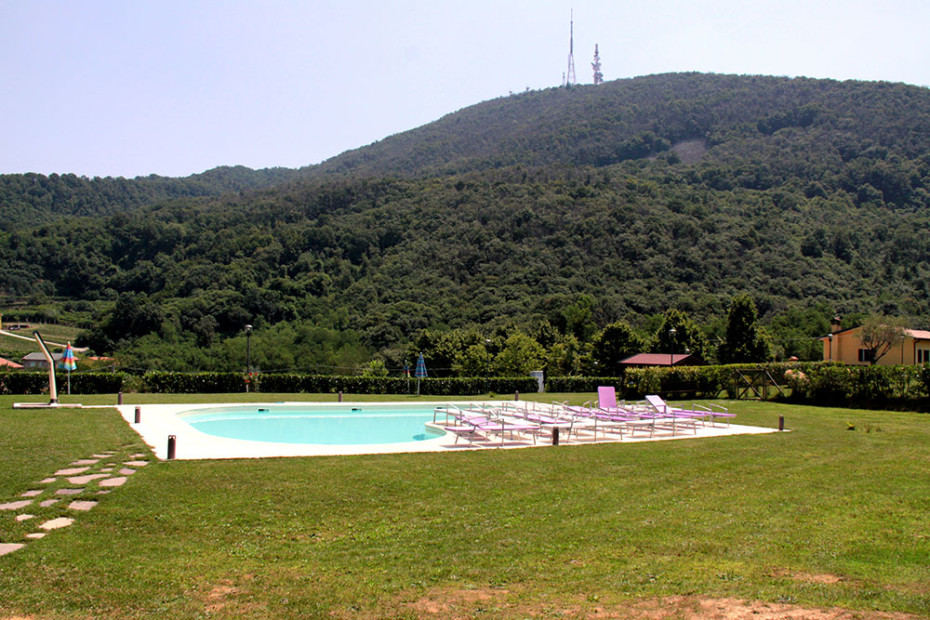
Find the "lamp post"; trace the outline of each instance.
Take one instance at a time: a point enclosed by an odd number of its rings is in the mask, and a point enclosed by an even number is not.
[[[491,367],[491,361],[489,348],[491,343],[490,339],[485,339],[484,342],[485,342],[486,362],[486,386],[488,394],[490,395],[490,389]]]
[[[251,380],[251,362],[250,345],[251,335],[253,327],[251,324],[246,324],[245,328],[247,339],[247,367],[246,371],[247,375],[246,391],[249,391],[249,383]]]
[[[677,331],[674,327],[669,329],[670,343],[670,366],[674,365],[673,355],[674,357],[674,338]]]

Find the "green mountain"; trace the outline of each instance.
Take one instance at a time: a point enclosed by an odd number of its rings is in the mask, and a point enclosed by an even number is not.
[[[899,84],[743,76],[669,74],[614,81],[603,84],[529,92],[479,104],[454,113],[428,125],[343,154],[307,171],[314,178],[343,174],[372,176],[395,175],[445,175],[508,166],[605,166],[672,150],[687,164],[699,160],[741,166],[749,164],[773,167],[756,185],[781,183],[801,177],[819,179],[824,167],[837,168],[865,153],[871,148],[888,149],[911,160],[925,154],[930,126],[927,105],[927,89]]]
[[[743,290],[752,296],[784,355],[815,356],[830,315],[901,314],[917,327],[927,325],[930,237],[930,90],[899,84],[696,74],[673,74],[520,94],[475,105],[427,125],[297,171],[219,170],[186,179],[92,180],[56,177],[56,192],[28,192],[29,175],[0,176],[0,209],[15,225],[0,233],[0,289],[10,298],[57,298],[95,313],[87,341],[99,351],[172,351],[174,367],[211,365],[221,345],[248,323],[267,336],[265,368],[298,365],[284,350],[301,343],[346,352],[353,364],[380,350],[388,359],[424,330],[470,329],[491,336],[519,326],[548,348],[572,335],[582,346],[607,324],[624,319],[648,337],[668,309],[680,309],[702,324],[712,346],[719,339],[728,301]],[[333,355],[318,363],[339,364]]]
[[[170,178],[153,175],[131,179],[107,177],[86,178],[71,174],[40,175],[35,173],[0,175],[0,208],[3,216],[0,226],[4,230],[64,216],[107,216],[174,199],[210,196],[261,188],[283,183],[297,176],[297,171],[279,168],[255,171],[244,166],[218,168],[184,178]]]

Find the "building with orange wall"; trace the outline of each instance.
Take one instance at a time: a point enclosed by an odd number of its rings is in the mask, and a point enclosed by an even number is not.
[[[869,352],[862,344],[860,337],[862,326],[849,329],[837,331],[821,338],[823,345],[823,361],[829,361],[840,362],[852,365],[870,365]],[[879,365],[891,366],[896,365],[909,365],[930,363],[930,331],[906,329],[904,339],[902,343],[892,346],[889,351],[876,362]]]

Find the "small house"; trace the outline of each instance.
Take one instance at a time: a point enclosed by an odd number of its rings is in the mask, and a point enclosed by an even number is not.
[[[863,346],[860,337],[862,326],[839,331],[820,338],[823,344],[823,361],[829,361],[840,362],[851,365],[872,365],[871,351]],[[906,329],[904,341],[892,346],[887,353],[877,360],[876,364],[889,366],[922,364],[930,362],[930,331]]]
[[[702,366],[707,363],[697,355],[688,353],[675,354],[665,353],[640,353],[627,358],[621,361],[620,365],[627,368],[632,367],[678,366]]]
[[[22,358],[22,366],[27,369],[36,368],[48,369],[48,363],[45,355],[41,352],[34,352],[28,354]],[[62,353],[53,353],[52,355],[53,359],[56,364],[60,361],[63,355]]]

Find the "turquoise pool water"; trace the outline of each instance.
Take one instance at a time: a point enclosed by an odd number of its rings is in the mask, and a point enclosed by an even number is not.
[[[428,429],[425,425],[433,420],[434,405],[341,405],[309,406],[283,405],[239,405],[200,409],[180,414],[182,419],[201,432],[220,437],[253,441],[299,444],[340,445],[368,445],[422,441],[440,436],[441,432]]]

